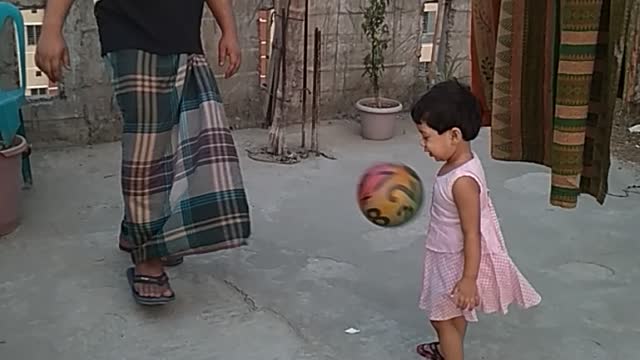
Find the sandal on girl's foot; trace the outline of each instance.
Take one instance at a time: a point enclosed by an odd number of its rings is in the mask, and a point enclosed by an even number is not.
[[[169,256],[167,257],[162,257],[161,259],[163,266],[170,267],[174,267],[179,265],[183,263],[184,261],[184,257],[180,256]],[[124,252],[129,253],[131,253],[132,249],[126,245],[124,245],[125,241],[121,240],[119,242],[119,249]]]
[[[154,305],[163,305],[175,300],[175,294],[171,288],[170,288],[168,276],[163,272],[161,276],[140,275],[135,273],[135,268],[132,267],[127,270],[127,277],[132,294],[136,302],[141,305],[153,306]],[[167,289],[171,290],[171,296],[143,296],[136,290],[135,285],[137,284],[146,284],[156,286],[162,289],[162,293]]]
[[[433,342],[429,343],[424,343],[417,346],[416,350],[419,355],[427,359],[432,360],[444,360],[444,358],[440,352],[438,348],[440,342]]]

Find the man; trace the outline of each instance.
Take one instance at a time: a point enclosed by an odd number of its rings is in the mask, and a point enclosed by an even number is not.
[[[95,14],[99,30],[102,54],[110,65],[114,92],[123,117],[121,182],[124,202],[124,218],[120,226],[119,248],[130,253],[134,266],[126,271],[134,299],[142,305],[160,305],[176,299],[163,266],[179,264],[185,255],[209,252],[245,245],[251,231],[248,206],[235,145],[226,121],[218,87],[204,56],[200,38],[201,22],[205,0],[99,0],[95,5]],[[63,25],[73,0],[48,0],[36,55],[36,64],[54,82],[61,81],[63,67],[70,68],[69,55],[63,35]],[[225,77],[231,77],[238,69],[241,61],[234,18],[229,0],[206,0],[222,32],[219,47],[220,66],[226,64]]]

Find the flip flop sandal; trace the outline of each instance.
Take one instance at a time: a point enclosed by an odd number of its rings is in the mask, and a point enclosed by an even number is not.
[[[179,265],[183,263],[184,261],[184,257],[180,256],[170,256],[168,257],[162,257],[161,259],[163,266],[170,267],[174,267]],[[119,241],[119,245],[118,245],[120,250],[127,253],[131,253],[132,249],[124,246]]]
[[[161,276],[135,275],[135,269],[132,267],[127,270],[127,277],[132,294],[136,302],[141,305],[153,306],[156,305],[163,305],[175,300],[175,293],[172,291],[172,296],[148,297],[140,295],[136,290],[134,286],[136,284],[149,284],[164,287],[169,285],[169,279],[165,272]]]
[[[419,355],[427,359],[434,360],[444,360],[444,358],[440,352],[438,348],[439,342],[433,342],[429,343],[424,343],[417,346],[416,350]]]

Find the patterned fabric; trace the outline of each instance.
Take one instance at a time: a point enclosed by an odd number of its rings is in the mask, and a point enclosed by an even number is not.
[[[424,261],[424,280],[419,304],[420,309],[424,310],[431,321],[444,321],[463,316],[469,323],[478,321],[477,314],[478,310],[488,314],[494,313],[507,314],[510,305],[514,304],[524,309],[538,305],[542,299],[519,271],[506,252],[493,254],[483,253],[481,259],[477,282],[478,294],[481,300],[479,308],[469,311],[459,309],[453,301],[450,295],[457,282],[461,279],[464,265],[464,253],[442,253],[426,250]]]
[[[493,87],[493,80],[496,45],[500,0],[472,0],[472,9],[471,40],[472,74],[471,79],[472,83],[472,87],[481,104],[483,112],[483,125],[491,125],[491,115]]]
[[[613,114],[619,78],[621,55],[618,41],[625,30],[625,0],[473,0],[472,43],[472,88],[483,104],[485,123],[490,119],[492,139],[492,157],[500,160],[532,162],[549,166],[552,170],[551,201],[553,205],[569,208],[575,207],[580,193],[590,194],[603,204],[607,191],[607,181],[610,164],[609,146]]]
[[[203,55],[177,55],[161,56],[137,50],[125,50],[107,54],[113,73],[113,85],[123,118],[122,157],[122,187],[125,213],[120,235],[133,246],[132,258],[135,263],[170,255],[187,255],[237,247],[245,244],[250,232],[249,209],[242,180],[238,157],[231,133],[227,125],[219,91],[212,73]]]
[[[573,207],[580,192],[580,176],[586,164],[582,161],[593,154],[593,149],[586,149],[587,118],[589,114],[591,104],[592,116],[597,117],[599,112],[594,106],[601,106],[601,89],[604,85],[594,72],[597,50],[599,31],[608,31],[608,20],[606,14],[600,22],[604,1],[567,0],[562,3],[561,13],[563,14],[561,21],[559,59],[557,74],[557,89],[555,101],[553,143],[551,159],[552,177],[551,199],[553,204],[565,207]],[[591,126],[596,131],[598,118],[593,118]],[[590,98],[592,85],[595,98]],[[590,176],[586,174],[585,181],[591,181]],[[609,156],[607,140],[607,161]]]
[[[450,295],[457,282],[462,278],[464,266],[463,237],[460,222],[460,217],[455,204],[452,190],[455,183],[460,177],[469,177],[475,180],[480,188],[481,259],[477,282],[478,292],[481,302],[479,309],[486,313],[507,313],[509,305],[514,303],[525,309],[540,304],[541,298],[520,272],[510,258],[506,246],[494,207],[489,194],[484,171],[478,157],[474,154],[473,158],[457,168],[436,177],[430,212],[430,221],[425,245],[426,249],[422,294],[420,300],[420,308],[425,310],[430,320],[441,321],[463,316],[469,321],[477,321],[476,311],[463,311],[457,308]]]
[[[627,21],[626,44],[626,52],[624,68],[622,72],[626,81],[624,87],[622,97],[623,101],[627,106],[632,105],[631,110],[640,106],[640,15],[640,2],[626,1],[627,8],[625,11],[625,21]]]

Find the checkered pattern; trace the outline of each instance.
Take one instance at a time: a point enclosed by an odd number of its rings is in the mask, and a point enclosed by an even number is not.
[[[490,253],[482,255],[477,283],[478,291],[481,301],[480,310],[485,313],[507,313],[509,305],[514,303],[523,308],[527,308],[540,304],[541,298],[519,271],[506,253]],[[463,311],[457,308],[450,295],[457,282],[461,279],[464,265],[464,253],[442,253],[426,250],[424,266],[424,277],[423,288],[420,300],[420,308],[426,311],[430,320],[437,321],[443,321],[462,316],[468,321],[477,321],[476,310],[470,311]]]
[[[113,71],[113,85],[123,118],[122,157],[122,185],[125,213],[121,228],[122,236],[133,246],[132,257],[135,264],[156,257],[208,252],[245,245],[251,230],[248,204],[243,184],[237,151],[230,131],[227,125],[220,94],[213,75],[203,55],[157,55],[137,50],[122,50],[107,55]]]

